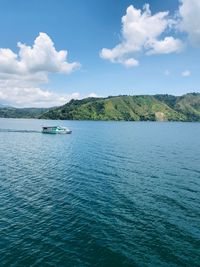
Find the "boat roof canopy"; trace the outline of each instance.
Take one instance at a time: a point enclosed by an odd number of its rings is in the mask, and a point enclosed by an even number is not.
[[[43,126],[43,128],[56,128],[61,126]]]
[[[41,128],[65,128],[67,127],[59,126],[44,126]]]

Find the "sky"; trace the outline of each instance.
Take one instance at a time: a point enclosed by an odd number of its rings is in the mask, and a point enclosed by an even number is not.
[[[62,105],[72,99],[79,99],[90,96],[104,97],[114,95],[166,94],[180,95],[190,92],[200,92],[200,78],[199,74],[200,66],[200,0],[169,0],[165,1],[157,0],[45,0],[0,0],[0,104],[10,105],[18,107],[46,107]]]

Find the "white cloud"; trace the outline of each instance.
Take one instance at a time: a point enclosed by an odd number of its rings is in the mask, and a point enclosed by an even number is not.
[[[69,94],[61,94],[55,93],[49,90],[44,90],[39,88],[39,84],[48,82],[48,74],[53,73],[58,73],[69,74],[80,67],[80,63],[76,62],[69,63],[67,59],[68,52],[66,50],[56,51],[54,44],[49,36],[45,33],[40,33],[38,37],[35,40],[33,46],[26,45],[19,42],[18,45],[19,50],[18,54],[7,48],[0,48],[0,101],[6,101],[12,105],[17,106],[54,106],[63,104],[73,98],[78,98],[79,94],[75,93],[71,95]]]
[[[8,103],[10,105],[17,107],[49,107],[56,106],[64,104],[73,98],[74,99],[79,99],[81,95],[77,92],[70,94],[63,93],[63,94],[56,93],[52,91],[48,90],[45,90],[30,84],[31,83],[23,82],[20,84],[16,81],[10,80],[12,81],[1,80],[0,83],[0,101]]]
[[[179,25],[179,29],[182,31],[187,33],[192,44],[196,45],[200,45],[200,1],[198,0],[180,0],[181,6],[180,4],[179,11],[180,21]]]
[[[164,74],[165,76],[169,76],[170,75],[170,71],[169,70],[165,70]]]
[[[133,58],[130,58],[122,60],[122,62],[121,62],[125,67],[129,68],[134,67],[139,65],[139,61]]]
[[[126,11],[126,15],[122,17],[122,41],[116,46],[113,49],[103,48],[100,53],[100,56],[105,59],[109,60],[114,63],[120,63],[128,67],[138,66],[138,62],[133,56],[139,52],[143,52],[148,55],[153,54],[167,54],[175,52],[180,52],[183,46],[182,41],[171,36],[166,36],[163,40],[161,37],[167,29],[169,29],[173,26],[175,22],[169,18],[169,12],[159,12],[153,15],[151,13],[149,5],[145,3],[143,10],[137,9],[132,5],[128,7]]]
[[[3,81],[0,81],[0,88],[2,88],[0,91],[0,102],[16,107],[53,107],[63,105],[70,101],[72,99],[81,99],[89,97],[102,97],[97,94],[93,92],[87,95],[82,95],[78,92],[70,93],[72,94],[60,93],[56,93],[50,90],[45,90],[38,87],[30,87],[30,84],[27,88],[25,83],[24,85],[20,87],[18,87],[18,85],[11,82],[11,83]]]
[[[147,53],[148,55],[159,54],[169,54],[175,52],[179,52],[182,50],[183,46],[182,41],[178,39],[176,39],[172,37],[165,37],[164,40],[159,41],[157,40],[148,41],[150,42],[145,46],[150,48],[150,49]]]
[[[184,77],[188,77],[191,76],[191,71],[187,70],[184,71],[180,74]]]
[[[7,49],[0,48],[0,74],[10,75],[10,79],[14,74],[14,77],[18,76],[28,78],[35,78],[43,76],[43,79],[47,78],[47,73],[62,73],[69,74],[74,70],[80,67],[80,63],[76,62],[68,63],[67,58],[68,53],[66,50],[56,51],[54,44],[49,36],[45,33],[39,33],[39,36],[35,40],[33,46],[27,46],[26,44],[18,43],[19,53],[17,54],[11,50],[6,48]]]
[[[89,94],[85,97],[91,97],[95,98],[100,97],[100,96],[93,92]]]

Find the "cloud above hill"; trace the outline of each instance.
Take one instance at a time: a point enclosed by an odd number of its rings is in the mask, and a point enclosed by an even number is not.
[[[112,49],[104,48],[101,50],[100,55],[103,59],[107,59],[114,63],[120,63],[128,67],[133,67],[139,64],[138,60],[133,57],[139,53],[143,53],[147,55],[158,54],[167,54],[175,52],[180,52],[183,47],[182,41],[171,36],[162,37],[163,34],[172,27],[175,22],[169,17],[169,12],[159,12],[153,15],[152,15],[149,4],[144,4],[143,10],[137,9],[132,5],[127,8],[126,13],[122,18],[122,41]]]
[[[142,54],[145,55],[149,55],[168,54],[181,52],[186,42],[175,36],[181,32],[186,33],[191,43],[196,45],[200,45],[200,0],[180,0],[180,4],[178,9],[173,16],[170,16],[169,11],[159,12],[152,14],[149,4],[145,4],[142,10],[138,9],[131,5],[127,8],[126,13],[121,20],[122,24],[121,37],[120,43],[113,48],[103,48],[100,52],[100,57],[114,63],[120,63],[129,68],[134,67],[139,65],[138,57]]]
[[[194,45],[200,46],[200,15],[199,17],[200,11],[200,1],[198,0],[180,0],[181,4],[179,8],[179,11],[180,21],[178,26],[180,30],[187,33],[189,38],[189,41]]]
[[[14,53],[11,49],[5,48],[0,48],[0,100],[7,101],[16,106],[51,106],[63,104],[72,98],[76,98],[78,97],[77,93],[71,95],[54,93],[49,90],[43,90],[38,86],[42,83],[48,83],[48,74],[57,73],[69,74],[72,72],[80,68],[80,63],[76,62],[69,63],[67,57],[69,52],[65,50],[57,51],[51,38],[45,33],[39,33],[38,37],[35,40],[33,46],[29,46],[20,42],[17,45],[19,49],[19,53]]]
[[[16,107],[48,107],[59,106],[66,103],[67,102],[72,99],[79,99],[81,95],[77,92],[71,94],[63,93],[57,93],[51,90],[43,89],[39,87],[32,85],[29,83],[24,82],[19,85],[18,81],[4,81],[0,80],[0,102],[4,103],[8,103],[10,105]]]
[[[61,73],[68,74],[80,67],[80,63],[76,62],[68,63],[67,58],[68,53],[66,50],[56,51],[54,44],[50,37],[45,33],[39,33],[39,36],[36,38],[32,47],[22,43],[19,41],[17,45],[19,49],[18,55],[8,48],[5,49],[3,48],[0,49],[0,74],[2,78],[4,76],[16,79],[17,76],[32,80],[46,81],[48,73]]]

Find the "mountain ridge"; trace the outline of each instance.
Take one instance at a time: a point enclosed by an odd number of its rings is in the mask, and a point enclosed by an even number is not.
[[[141,121],[195,121],[200,122],[200,93],[190,93],[180,96],[176,96],[167,94],[145,95],[128,95],[110,96],[102,98],[98,97],[95,98],[91,97],[79,100],[72,100],[62,106],[50,108],[19,108],[0,106],[0,117],[7,118],[29,118],[50,119],[73,120],[108,120]]]
[[[200,121],[200,93],[189,93],[182,96],[175,96],[166,94],[148,95],[139,95],[131,96],[125,95],[115,96],[111,96],[103,98],[88,98],[80,100],[73,100],[62,106],[50,109],[50,110],[40,115],[39,118],[46,119],[76,120],[114,120],[137,121]]]

